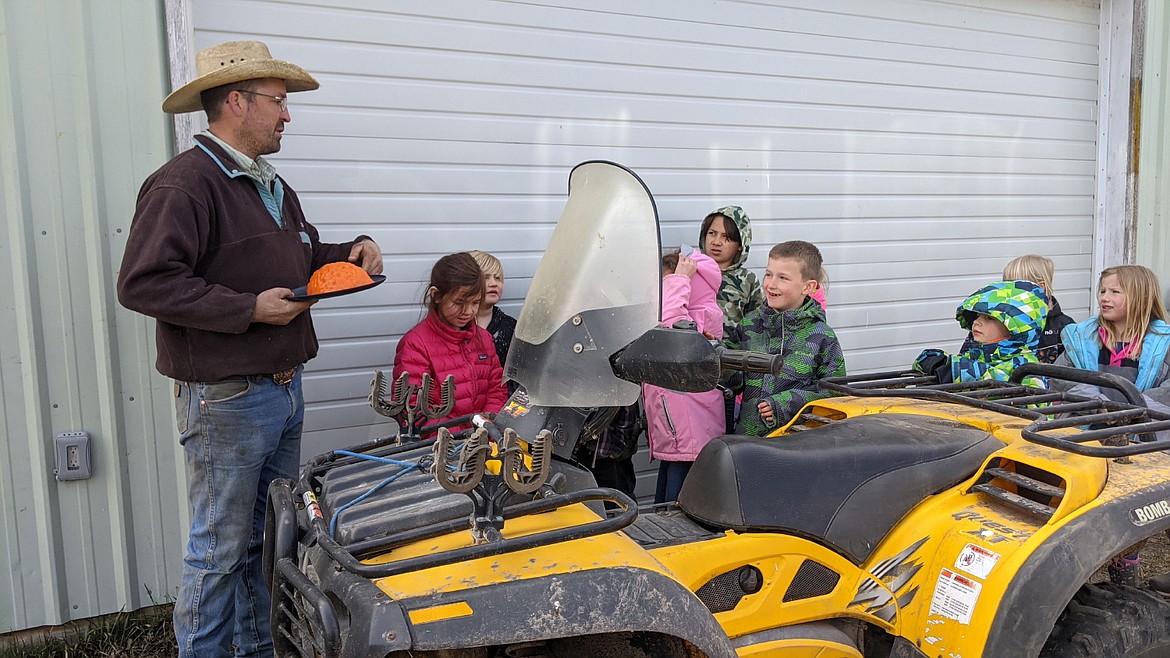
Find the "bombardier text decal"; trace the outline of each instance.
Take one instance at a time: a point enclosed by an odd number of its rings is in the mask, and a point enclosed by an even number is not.
[[[1170,500],[1163,500],[1134,509],[1130,510],[1130,516],[1132,521],[1135,525],[1140,527],[1170,516]]]

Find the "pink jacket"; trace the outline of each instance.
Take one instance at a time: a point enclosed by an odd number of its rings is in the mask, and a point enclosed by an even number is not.
[[[423,421],[428,424],[471,413],[497,413],[507,400],[507,391],[503,381],[503,372],[490,334],[473,321],[465,328],[459,329],[446,324],[433,310],[424,319],[404,335],[397,345],[393,373],[395,379],[404,371],[409,373],[411,383],[418,384],[423,373],[429,373],[432,378],[431,404],[439,405],[441,386],[448,373],[455,376],[455,404],[452,412],[442,419]]]
[[[668,461],[694,461],[702,447],[713,438],[725,433],[725,417],[723,395],[718,389],[699,393],[682,393],[651,385],[643,385],[643,394],[648,424],[648,437],[652,458]],[[669,327],[679,320],[689,319],[696,323],[699,331],[709,333],[716,340],[722,340],[724,315],[716,300],[716,294],[722,282],[722,273],[712,258],[695,251],[692,255],[698,269],[692,278],[679,274],[668,274],[663,279],[662,326]]]

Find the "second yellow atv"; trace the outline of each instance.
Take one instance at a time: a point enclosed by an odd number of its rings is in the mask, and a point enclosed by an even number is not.
[[[1079,398],[1009,382],[940,385],[914,373],[882,373],[823,381],[837,395],[813,403],[771,437],[718,436],[700,452],[675,505],[639,508],[621,492],[596,487],[590,472],[570,460],[577,443],[596,434],[612,408],[632,402],[642,381],[685,390],[710,390],[731,369],[771,370],[772,356],[719,350],[692,330],[656,328],[658,236],[653,200],[634,174],[616,165],[592,161],[573,170],[569,202],[520,316],[507,373],[525,386],[494,419],[475,418],[473,431],[434,427],[311,459],[298,482],[276,481],[270,490],[264,562],[273,593],[273,626],[278,656],[472,658],[559,656],[774,656],[778,658],[1112,656],[1126,658],[1170,656],[1170,604],[1148,590],[1088,582],[1096,570],[1127,548],[1170,528],[1170,415],[1146,409],[1133,385],[1110,376],[1037,364],[1014,374],[1065,378],[1100,386],[1125,402]],[[391,391],[375,386],[375,404],[407,407],[416,389],[395,382]]]

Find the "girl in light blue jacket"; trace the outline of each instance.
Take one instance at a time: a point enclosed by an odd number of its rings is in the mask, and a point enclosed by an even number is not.
[[[1061,335],[1065,351],[1056,363],[1089,370],[1116,374],[1134,383],[1151,409],[1170,411],[1170,330],[1157,276],[1149,269],[1135,264],[1107,268],[1101,274],[1098,293],[1099,315],[1083,322],[1067,326]],[[1140,554],[1144,540],[1113,559],[1108,566],[1109,578],[1116,584],[1140,587]],[[1053,380],[1053,388],[1085,396],[1121,400],[1120,394],[1111,389]],[[1170,574],[1163,574],[1149,579],[1150,588],[1170,597]],[[1158,432],[1160,440],[1166,432]]]
[[[1062,342],[1066,351],[1057,363],[1082,369],[1116,374],[1132,382],[1143,394],[1150,408],[1170,412],[1170,327],[1166,319],[1166,311],[1161,299],[1161,289],[1156,275],[1148,268],[1136,265],[1109,267],[1101,273],[1098,295],[1099,315],[1083,322],[1067,326],[1062,332]],[[1091,397],[1121,399],[1117,392],[1089,385],[1064,383],[1063,390]]]

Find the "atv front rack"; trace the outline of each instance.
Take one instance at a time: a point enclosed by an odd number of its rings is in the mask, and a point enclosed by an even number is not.
[[[1090,457],[1118,458],[1170,449],[1170,436],[1157,437],[1156,433],[1170,429],[1170,413],[1149,409],[1142,395],[1132,383],[1115,375],[1047,364],[1027,364],[1016,368],[1008,382],[989,380],[938,384],[936,377],[913,371],[890,371],[860,375],[824,378],[820,382],[821,389],[858,397],[900,397],[959,404],[1034,421],[1020,432],[1026,440],[1044,446]],[[1126,401],[1122,402],[1023,385],[1023,379],[1030,376],[1056,379],[1117,391]],[[1081,432],[1067,432],[1068,428],[1079,428]],[[1084,445],[1096,440],[1102,445]]]
[[[361,560],[382,555],[394,556],[393,549],[415,542],[470,529],[466,516],[345,544],[335,540],[311,489],[286,479],[277,479],[269,486],[264,545],[264,575],[272,595],[272,629],[279,654],[332,658],[341,655],[341,619],[334,602],[314,579],[307,576],[302,561],[306,547],[316,547],[334,564],[327,570],[348,583],[347,587],[365,591],[366,600],[390,602],[372,581],[390,576],[615,532],[632,524],[638,515],[636,504],[627,495],[613,489],[595,488],[558,493],[503,507],[498,511],[504,519],[544,513],[566,506],[596,501],[615,503],[619,509],[599,514],[598,520],[490,542],[379,564],[368,564]],[[306,467],[302,481],[315,479],[309,474],[329,469],[320,459]],[[327,461],[353,463],[352,456]],[[396,446],[392,453],[399,453],[408,446]]]
[[[381,578],[403,573],[615,532],[633,523],[638,514],[636,503],[623,493],[613,489],[596,487],[557,494],[550,485],[523,502],[501,505],[496,512],[505,520],[543,513],[567,506],[592,502],[617,504],[618,510],[612,514],[599,514],[598,520],[517,537],[500,539],[442,552],[381,564],[365,564],[361,560],[388,553],[404,545],[469,529],[469,518],[464,516],[345,543],[336,540],[328,521],[322,515],[316,496],[320,491],[319,477],[332,468],[356,463],[355,452],[368,453],[384,459],[398,456],[410,449],[426,449],[436,442],[424,440],[401,446],[371,443],[346,451],[336,451],[315,457],[307,464],[296,484],[287,480],[275,480],[270,488],[266,548],[271,545],[276,560],[295,557],[297,544],[319,545],[342,569],[365,578]]]
[[[354,574],[368,578],[383,578],[408,572],[492,556],[614,532],[631,524],[637,516],[636,504],[624,494],[613,489],[593,488],[561,494],[508,507],[502,511],[505,519],[547,512],[570,505],[594,501],[610,501],[622,506],[622,511],[615,516],[580,525],[566,527],[530,535],[474,545],[435,554],[416,557],[383,564],[364,564],[359,558],[381,554],[407,544],[468,529],[468,522],[465,518],[429,525],[415,530],[344,547],[329,537],[323,523],[314,523],[319,544],[341,567]]]

